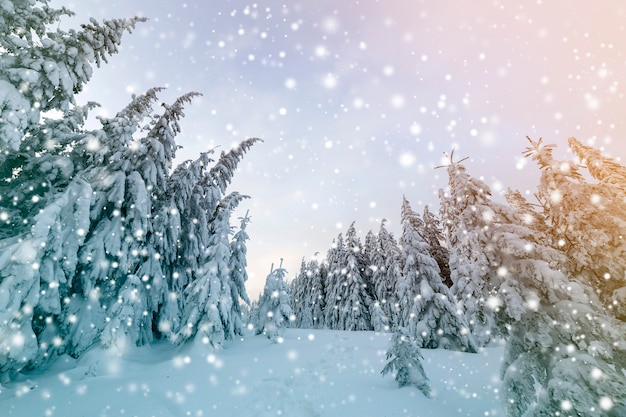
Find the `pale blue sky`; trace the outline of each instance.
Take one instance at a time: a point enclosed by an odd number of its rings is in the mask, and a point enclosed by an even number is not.
[[[378,230],[381,218],[390,220],[389,228],[397,233],[401,198],[404,193],[418,211],[426,203],[437,209],[437,191],[446,185],[445,171],[432,169],[441,163],[442,153],[456,147],[458,157],[472,157],[465,166],[497,190],[509,186],[534,191],[538,174],[532,162],[521,161],[525,134],[561,145],[557,156],[566,157],[566,140],[570,135],[603,148],[614,157],[626,157],[625,99],[626,71],[625,10],[621,0],[606,1],[583,7],[564,1],[425,1],[386,0],[291,2],[263,1],[140,1],[54,1],[53,6],[65,5],[78,14],[67,26],[94,17],[98,19],[139,15],[151,19],[124,37],[120,53],[98,70],[79,99],[101,102],[103,112],[113,114],[127,103],[131,93],[140,93],[153,86],[170,87],[162,96],[166,102],[187,91],[198,91],[205,95],[189,107],[181,127],[179,160],[195,158],[199,153],[217,145],[226,148],[252,135],[265,139],[244,158],[232,188],[253,197],[241,205],[241,212],[250,209],[249,294],[256,298],[271,264],[283,256],[290,277],[297,273],[301,259],[328,250],[333,238],[354,220],[363,237],[367,230]]]

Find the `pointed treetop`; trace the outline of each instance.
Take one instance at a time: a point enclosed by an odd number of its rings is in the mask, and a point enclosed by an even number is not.
[[[573,179],[579,181],[583,180],[582,176],[575,165],[567,161],[563,161],[555,160],[552,154],[553,149],[556,148],[556,144],[543,144],[543,139],[541,138],[537,141],[533,141],[530,137],[526,137],[530,144],[523,153],[523,157],[530,157],[536,161],[542,171],[551,172],[552,174],[556,173]]]
[[[251,220],[251,218],[249,215],[249,209],[248,209],[243,217],[241,217],[237,218],[241,221],[241,226],[242,230]]]
[[[458,168],[462,168],[461,162],[465,161],[466,160],[470,158],[468,157],[463,158],[458,161],[454,162],[454,153],[456,149],[454,147],[449,155],[445,152],[443,153],[446,161],[446,164],[437,166],[434,168],[436,169],[445,167],[450,168],[452,167],[458,169]]]
[[[538,162],[541,168],[551,165],[551,161],[553,160],[552,151],[556,146],[556,144],[543,144],[543,139],[539,137],[539,140],[533,141],[528,135],[526,137],[530,144],[522,153],[524,157],[530,157]]]

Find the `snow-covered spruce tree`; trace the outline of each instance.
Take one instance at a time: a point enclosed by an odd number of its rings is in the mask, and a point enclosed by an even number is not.
[[[170,219],[175,224],[180,224],[178,231],[163,229],[162,234],[169,248],[173,249],[166,262],[167,276],[169,280],[170,296],[177,303],[179,316],[169,314],[158,319],[158,326],[166,336],[170,334],[180,343],[194,335],[199,328],[198,324],[208,322],[224,330],[224,336],[210,341],[214,346],[222,342],[218,339],[229,340],[242,331],[240,320],[227,313],[227,309],[234,309],[243,293],[238,279],[228,266],[232,255],[229,241],[230,229],[228,218],[243,196],[235,192],[225,195],[227,187],[236,171],[237,165],[247,151],[260,139],[253,138],[244,141],[227,152],[223,152],[213,166],[209,167],[212,161],[208,153],[202,154],[197,160],[182,163],[172,175],[168,184],[169,191],[159,214],[160,219]],[[206,309],[215,304],[213,300],[219,300],[218,305],[221,321],[221,325],[202,313],[214,313],[211,309],[199,313],[193,311],[199,306],[195,305],[198,295],[188,289],[197,279],[208,283],[207,279],[218,279],[221,285],[212,287],[217,293],[199,295],[210,297]],[[217,277],[209,278],[207,273],[216,272],[206,269],[207,264],[213,265],[213,261],[227,265],[217,272]],[[217,253],[210,247],[219,241],[224,248]],[[233,288],[237,288],[238,297],[234,298]],[[214,230],[220,230],[219,238],[215,236]],[[208,331],[205,335],[214,333]]]
[[[292,309],[295,317],[293,326],[297,328],[323,328],[324,310],[323,311],[324,296],[324,290],[323,285],[325,269],[315,258],[308,262],[303,259],[301,265],[299,273],[296,277],[290,284],[290,297]]]
[[[215,218],[210,221],[209,238],[208,244],[203,253],[203,260],[201,268],[194,272],[194,280],[185,288],[182,326],[177,336],[177,341],[185,340],[199,332],[204,341],[216,348],[220,347],[226,339],[231,339],[235,333],[235,325],[241,326],[241,318],[232,315],[234,302],[240,301],[233,299],[232,287],[232,273],[229,262],[231,258],[230,245],[229,241],[230,227],[229,219],[232,212],[244,197],[235,192],[222,200],[216,209]],[[237,329],[237,333],[241,333],[241,329]]]
[[[378,251],[378,240],[376,235],[370,229],[366,234],[362,249],[362,257],[364,268],[363,277],[369,293],[373,299],[375,295],[374,292],[373,273],[375,268],[373,262],[375,255]]]
[[[491,202],[481,207],[487,226],[481,244],[490,266],[492,280],[499,289],[492,299],[502,306],[497,318],[509,317],[505,324],[510,326],[502,369],[505,408],[508,416],[588,415],[620,415],[619,408],[623,406],[625,381],[622,371],[626,364],[624,326],[606,313],[588,282],[577,282],[576,274],[571,274],[570,260],[549,244],[548,230],[534,225],[529,219],[528,207],[517,201],[518,205],[525,207],[524,211],[516,212],[509,207]],[[540,153],[547,150],[540,147],[533,150]],[[612,402],[614,409],[609,411]]]
[[[401,306],[404,310],[402,323],[412,338],[423,348],[436,348],[441,347],[449,349],[476,352],[477,348],[462,314],[457,311],[454,299],[449,289],[442,281],[437,263],[430,254],[428,245],[415,228],[419,223],[419,216],[412,209],[407,199],[403,198],[401,214],[402,234],[400,242],[402,248],[403,276],[398,286],[399,297]]]
[[[89,155],[90,159],[99,161],[102,165],[86,169],[83,175],[92,186],[90,224],[83,243],[78,251],[79,263],[76,269],[77,278],[71,290],[72,297],[67,305],[67,315],[76,316],[74,321],[62,319],[61,326],[66,335],[64,339],[72,354],[79,355],[93,344],[103,330],[109,335],[119,330],[109,328],[126,322],[114,319],[110,309],[122,300],[129,302],[130,298],[120,298],[119,294],[128,276],[135,276],[142,280],[145,309],[140,323],[133,323],[144,331],[133,333],[140,337],[128,343],[140,345],[152,341],[152,321],[167,301],[168,288],[161,262],[160,239],[154,228],[153,222],[159,198],[166,192],[166,184],[176,147],[177,122],[182,116],[183,105],[191,100],[195,93],[182,96],[159,117],[150,117],[157,90],[153,89],[141,96],[134,98],[128,106],[111,119],[102,119],[103,132],[90,141],[98,141],[94,155]],[[139,127],[148,117],[152,122],[145,128]]]
[[[324,310],[324,322],[327,329],[339,330],[339,319],[340,315],[339,308],[340,295],[336,290],[341,285],[342,273],[342,260],[344,256],[345,247],[344,246],[342,233],[339,233],[337,237],[333,242],[327,253],[327,262],[328,268],[324,284],[325,291]]]
[[[200,271],[203,248],[208,248],[209,234],[209,220],[210,214],[202,210],[200,203],[204,194],[202,186],[209,164],[214,161],[208,156],[214,151],[202,153],[195,161],[186,161],[178,165],[168,178],[166,192],[157,202],[158,206],[153,217],[154,234],[159,255],[159,261],[167,282],[168,292],[155,324],[156,336],[174,338],[181,325],[184,303],[183,292],[192,280],[192,271]]]
[[[401,252],[395,237],[385,227],[386,220],[382,220],[377,238],[378,244],[378,250],[374,257],[373,263],[374,269],[373,278],[373,282],[375,298],[379,303],[392,328],[400,321],[401,310],[397,298],[396,289],[397,283],[401,281],[402,275]]]
[[[342,246],[338,245],[336,253],[337,258],[332,260],[333,275],[332,280],[332,286],[327,286],[326,326],[331,329],[344,330],[371,330],[371,326],[369,314],[369,306],[372,299],[364,277],[365,265],[362,255],[362,248],[353,224],[347,229],[345,243],[340,235],[337,240]]]
[[[542,244],[536,231],[524,226],[519,219],[517,224],[494,224],[494,255],[501,260],[499,270],[503,280],[501,293],[506,299],[506,312],[512,319],[502,367],[505,408],[507,415],[517,417],[523,416],[574,415],[589,416],[622,415],[626,402],[626,379],[623,372],[626,366],[625,326],[608,315],[599,302],[590,286],[582,285],[566,275],[568,260],[557,251]]]
[[[431,389],[421,361],[423,359],[418,344],[413,341],[408,334],[407,330],[402,327],[398,327],[392,337],[389,348],[386,354],[386,358],[389,362],[385,366],[381,372],[383,376],[389,373],[395,373],[395,379],[399,387],[409,386],[413,386],[420,390],[426,397],[431,397]]]
[[[451,155],[447,170],[449,181],[449,192],[440,191],[441,208],[444,234],[450,253],[450,273],[453,284],[451,291],[465,317],[475,341],[479,347],[484,346],[492,339],[495,324],[494,310],[487,302],[496,298],[497,286],[485,251],[489,240],[489,226],[493,212],[490,206],[490,188],[482,181],[468,175],[461,161],[454,162]]]
[[[286,271],[282,266],[282,258],[280,266],[275,270],[272,264],[270,273],[267,277],[263,293],[259,300],[256,334],[263,334],[274,343],[278,342],[285,328],[292,319],[293,315],[290,305],[288,289],[287,285],[284,279]]]
[[[233,334],[242,335],[242,331],[244,327],[243,318],[242,300],[248,306],[250,301],[245,288],[245,283],[248,279],[247,270],[247,250],[246,241],[250,239],[246,229],[251,219],[246,211],[246,215],[240,219],[240,227],[233,237],[230,246],[231,254],[230,258],[231,282],[231,297],[233,301],[231,311],[231,323],[233,323]]]
[[[585,180],[573,162],[555,160],[551,152],[556,145],[545,145],[541,139],[535,142],[528,138],[531,145],[524,154],[536,160],[541,170],[541,180],[537,195],[544,208],[544,215],[549,226],[549,235],[554,245],[566,254],[572,263],[573,271],[582,283],[591,282],[600,299],[607,308],[613,308],[613,296],[616,290],[624,286],[626,265],[626,245],[623,236],[626,231],[626,195],[620,187],[608,182],[590,183]],[[600,169],[594,167],[594,172],[601,177]]]
[[[37,340],[42,331],[51,330],[53,318],[61,312],[77,263],[76,248],[81,244],[88,229],[91,186],[80,173],[81,163],[72,159],[72,149],[81,149],[81,138],[87,136],[83,124],[88,108],[73,107],[75,95],[90,78],[93,63],[98,64],[116,51],[122,33],[131,30],[140,19],[106,21],[102,24],[93,21],[78,31],[62,31],[48,32],[48,28],[58,23],[62,16],[71,14],[67,9],[53,9],[44,2],[19,2],[5,1],[0,9],[0,193],[0,230],[0,372],[7,375],[28,365],[38,356],[40,347],[45,350],[52,346],[62,345],[64,339]],[[41,119],[42,111],[61,110],[64,116],[61,121]]]
[[[573,241],[567,242],[580,246],[586,246],[589,257],[576,257],[579,269],[585,268],[593,271],[592,278],[600,288],[601,297],[608,308],[613,309],[614,314],[622,320],[626,322],[626,271],[626,242],[623,237],[626,232],[626,168],[613,159],[605,156],[599,151],[589,146],[585,146],[572,137],[568,141],[569,146],[588,170],[591,176],[599,182],[587,188],[586,193],[591,195],[588,202],[593,203],[593,211],[597,212],[599,217],[591,218],[592,223],[580,222],[572,226],[583,227],[587,229],[573,235],[578,238],[583,233],[589,235],[585,241]],[[600,274],[602,279],[598,280]]]
[[[444,245],[445,239],[442,232],[441,223],[434,213],[429,210],[427,205],[425,204],[422,218],[424,226],[422,230],[417,230],[429,246],[429,252],[438,265],[440,270],[440,274],[445,285],[449,287],[453,285],[450,276],[449,260],[450,254],[448,249]]]
[[[319,329],[324,328],[324,310],[325,292],[324,283],[326,280],[326,266],[324,261],[320,262],[315,258],[308,262],[308,270],[312,274],[309,278],[308,302],[311,307],[311,314],[313,322],[313,328]]]
[[[626,345],[624,324],[615,320],[599,302],[591,283],[582,281],[572,272],[571,259],[549,245],[548,229],[536,228],[525,213],[494,205],[496,212],[491,224],[490,259],[502,281],[499,294],[503,298],[504,311],[512,319],[502,367],[505,407],[508,416],[525,416],[571,415],[590,416],[621,415],[626,408],[626,379],[622,371],[626,368]],[[551,152],[551,148],[543,147],[533,141],[525,154],[538,158],[549,158],[535,153]],[[540,183],[540,189],[548,185]],[[542,182],[549,178],[542,176]]]
[[[296,277],[289,285],[289,293],[292,311],[294,316],[293,326],[297,328],[313,328],[313,318],[312,307],[308,302],[310,287],[310,280],[312,273],[304,259],[302,259],[300,270]]]

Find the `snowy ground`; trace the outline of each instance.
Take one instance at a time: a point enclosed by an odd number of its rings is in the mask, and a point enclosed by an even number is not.
[[[224,350],[213,352],[199,342],[184,348],[172,359],[171,351],[164,348],[135,348],[123,354],[94,350],[77,362],[70,360],[62,361],[43,375],[25,375],[21,380],[0,387],[0,415],[25,417],[54,416],[70,417],[155,416],[235,417],[260,416],[310,417],[317,416],[365,417],[420,416],[503,416],[500,400],[498,371],[503,351],[501,347],[487,348],[477,354],[460,353],[441,350],[423,350],[424,366],[434,392],[433,398],[427,399],[417,389],[410,387],[398,389],[392,376],[381,377],[380,373],[385,363],[385,355],[390,335],[370,332],[288,329],[281,344],[272,344],[264,337],[251,335],[231,343]]]

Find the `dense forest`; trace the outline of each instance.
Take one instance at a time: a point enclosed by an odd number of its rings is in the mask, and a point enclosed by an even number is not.
[[[626,246],[623,238],[626,224],[626,167],[572,137],[568,143],[577,160],[556,160],[553,156],[554,145],[527,138],[529,145],[523,154],[537,163],[542,175],[532,202],[516,190],[506,190],[506,203],[495,202],[488,185],[468,173],[462,161],[454,161],[451,154],[447,165],[448,187],[440,192],[440,217],[425,207],[421,217],[404,197],[401,208],[402,235],[397,239],[386,229],[384,220],[377,233],[369,231],[362,243],[356,234],[354,225],[336,238],[324,259],[303,260],[299,275],[289,284],[295,327],[387,331],[403,334],[422,348],[442,348],[473,352],[497,339],[507,343],[501,372],[507,395],[507,414],[520,417],[533,404],[535,415],[557,415],[564,410],[588,410],[578,415],[605,415],[598,401],[602,398],[623,401],[625,360]],[[538,382],[542,388],[537,405],[534,386]]]

